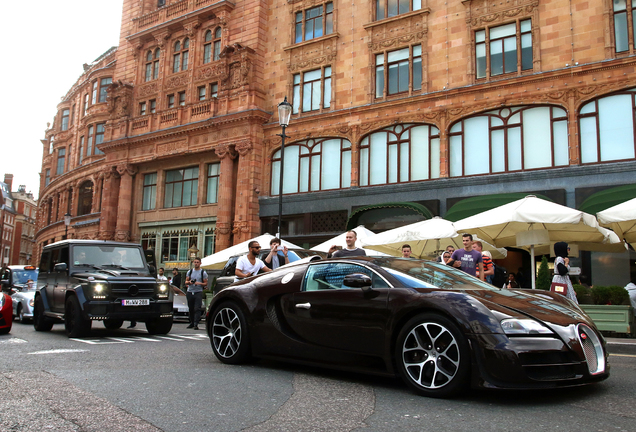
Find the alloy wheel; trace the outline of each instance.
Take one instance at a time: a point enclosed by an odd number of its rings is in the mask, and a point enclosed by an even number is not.
[[[234,310],[230,308],[223,308],[218,311],[212,324],[212,335],[214,347],[217,353],[224,358],[229,358],[235,355],[241,347],[241,338],[242,334],[240,318]]]

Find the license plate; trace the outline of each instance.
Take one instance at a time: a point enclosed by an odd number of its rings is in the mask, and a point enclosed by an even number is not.
[[[122,306],[145,306],[150,304],[150,300],[148,299],[125,299],[123,300],[122,301]]]
[[[190,310],[187,308],[180,308],[182,307],[178,308],[178,312],[187,312]]]

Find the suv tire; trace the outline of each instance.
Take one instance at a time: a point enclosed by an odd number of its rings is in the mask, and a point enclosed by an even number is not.
[[[173,318],[157,318],[159,319],[149,320],[145,323],[148,333],[153,335],[156,334],[165,334],[169,333],[172,327],[173,323]]]
[[[122,326],[124,321],[123,320],[113,319],[105,319],[103,322],[105,328],[110,330],[114,330],[118,329]]]
[[[86,335],[91,332],[91,320],[84,319],[78,299],[73,295],[67,298],[64,316],[65,322],[65,329],[68,337],[73,338],[81,337]]]
[[[33,317],[33,322],[35,330],[42,332],[49,331],[53,328],[54,321],[44,315],[44,307],[42,299],[39,295],[35,299]]]

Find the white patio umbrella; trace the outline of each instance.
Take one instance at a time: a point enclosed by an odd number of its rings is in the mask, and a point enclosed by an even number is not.
[[[612,229],[618,236],[626,241],[636,248],[636,198],[632,199],[597,213],[598,220],[601,225]]]
[[[311,248],[311,250],[320,251],[328,253],[331,246],[336,245],[346,247],[346,232],[341,234],[326,241]],[[357,239],[355,245],[357,247],[365,249],[362,244],[362,240],[363,240],[376,235],[375,233],[365,228],[364,225],[360,225],[352,230],[356,232]],[[374,251],[372,252],[367,252],[368,255],[386,255],[383,253],[379,254]]]
[[[440,217],[435,217],[428,220],[418,222],[389,230],[364,239],[362,243],[364,247],[396,256],[402,256],[402,245],[410,244],[413,258],[430,258],[438,256],[449,245],[453,245],[456,249],[463,248],[462,238],[458,234],[453,223]],[[505,258],[508,252],[502,248],[497,248],[478,238],[473,239],[482,241],[483,249],[491,252],[493,258]]]
[[[531,195],[524,198],[455,222],[455,227],[459,233],[466,232],[476,234],[483,239],[499,247],[513,247],[530,246],[531,250],[532,274],[532,288],[535,288],[535,280],[534,247],[540,245],[548,245],[552,242],[564,241],[570,243],[577,243],[581,242],[606,244],[612,241],[607,230],[601,229],[595,217],[584,212],[541,199]]]
[[[201,267],[208,270],[218,270],[223,268],[227,260],[231,257],[248,251],[248,244],[252,241],[258,241],[261,247],[265,248],[269,246],[269,243],[274,236],[268,233],[264,234],[225,249],[221,251],[205,257],[202,260]],[[300,247],[284,240],[282,240],[282,245],[291,248],[301,249]]]

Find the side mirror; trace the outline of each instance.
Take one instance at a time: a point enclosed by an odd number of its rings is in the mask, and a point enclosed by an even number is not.
[[[157,276],[157,271],[155,266],[153,265],[149,265],[148,267],[151,275],[152,276],[156,278]]]
[[[365,291],[370,291],[372,284],[372,279],[368,275],[361,273],[354,273],[345,276],[342,285],[347,287],[354,288],[361,288]]]
[[[63,272],[67,271],[68,267],[69,266],[65,263],[57,263],[56,265],[55,263],[54,270],[56,272]]]

